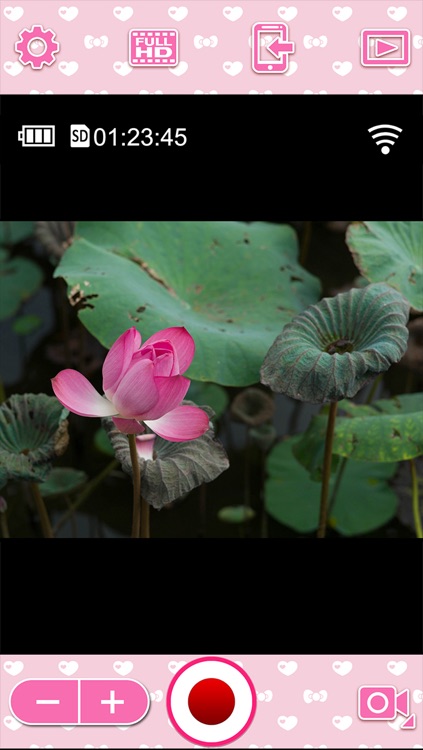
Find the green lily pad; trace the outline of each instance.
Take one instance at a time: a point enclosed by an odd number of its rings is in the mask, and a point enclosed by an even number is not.
[[[101,452],[109,456],[114,456],[114,451],[108,436],[104,429],[101,426],[96,432],[94,438],[94,444],[97,449]]]
[[[34,230],[34,223],[29,221],[0,221],[0,245],[5,245],[7,246],[16,244],[22,240],[32,235]]]
[[[384,281],[402,293],[414,309],[423,311],[423,222],[379,222],[367,221],[362,223],[354,223],[349,226],[346,237],[346,241],[353,256],[355,263],[365,278],[372,282]]]
[[[41,318],[39,316],[31,314],[21,316],[14,321],[12,327],[15,333],[19,335],[27,335],[31,333],[39,328],[42,322]]]
[[[54,458],[63,454],[69,442],[67,417],[69,412],[54,398],[41,394],[14,394],[0,406],[0,488],[10,479],[16,479],[43,482],[51,470]]]
[[[53,468],[50,472],[42,486],[42,494],[44,498],[52,498],[66,494],[70,495],[77,491],[87,482],[88,478],[87,474],[83,471],[61,466],[60,468]]]
[[[378,373],[386,371],[394,363],[400,360],[407,349],[409,305],[403,296],[386,284],[371,284],[361,289],[354,289],[331,298],[325,298],[316,304],[312,305],[286,325],[267,353],[261,369],[261,381],[275,391],[308,403],[321,403],[337,401],[347,397],[351,398]]]
[[[236,506],[228,506],[220,509],[217,515],[219,520],[226,523],[241,524],[253,519],[255,517],[256,513],[251,507],[243,505]]]
[[[372,461],[385,462],[400,461],[416,457],[423,454],[423,408],[419,412],[411,414],[406,413],[397,415],[383,414],[372,417],[347,418],[337,421],[333,446],[333,450],[336,454],[346,457],[352,457],[357,461]]]
[[[0,248],[0,321],[15,314],[18,310],[22,302],[29,298],[41,286],[43,279],[43,275],[41,270],[37,264],[25,258],[19,257],[10,257],[7,251]]]
[[[395,396],[391,399],[381,399],[371,405],[357,405],[346,400],[339,401],[334,435],[332,471],[336,470],[339,456],[352,457],[357,461],[387,462],[407,460],[423,454],[423,395],[419,393]],[[323,464],[327,414],[323,413],[313,417],[308,427],[292,450],[297,459],[310,473],[312,479],[320,481]]]
[[[198,381],[192,381],[187,394],[187,398],[192,401],[197,405],[207,404],[214,411],[215,419],[218,419],[223,413],[228,405],[229,399],[227,392],[224,388],[214,383],[205,383]]]
[[[159,509],[185,495],[201,484],[211,482],[230,466],[223,446],[214,437],[214,431],[211,426],[204,435],[193,440],[182,442],[170,442],[156,436],[154,444],[155,460],[138,457],[141,475],[141,492],[144,499],[155,508]],[[132,476],[132,466],[128,438],[116,429],[111,418],[103,418],[102,423],[112,444],[116,456],[125,472]],[[215,415],[209,407],[201,407],[208,415],[210,419]],[[193,405],[190,401],[185,400],[182,404]]]
[[[68,248],[54,274],[66,278],[71,301],[78,297],[80,318],[89,331],[109,348],[121,333],[134,324],[145,339],[157,331],[169,326],[185,326],[196,342],[196,354],[186,375],[195,380],[238,386],[259,382],[259,367],[266,352],[283,325],[296,313],[320,297],[320,282],[298,264],[298,241],[292,227],[265,223],[217,222],[79,222],[72,246]]]
[[[340,533],[349,536],[368,533],[388,522],[396,513],[397,499],[395,494],[388,484],[388,480],[395,474],[397,464],[360,463],[353,461],[348,461],[329,520],[330,525]],[[268,478],[265,484],[265,506],[268,513],[276,520],[300,533],[314,532],[318,528],[321,486],[310,478],[306,469],[297,462],[292,451],[299,438],[296,436],[276,445],[269,455],[267,463]],[[334,474],[330,481],[330,493],[336,480]]]

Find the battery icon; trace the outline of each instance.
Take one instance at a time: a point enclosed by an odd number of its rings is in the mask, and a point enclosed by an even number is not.
[[[55,125],[24,125],[20,131],[18,131],[18,139],[24,147],[55,147]]]

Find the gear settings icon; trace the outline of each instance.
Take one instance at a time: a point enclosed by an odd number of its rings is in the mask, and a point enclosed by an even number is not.
[[[56,33],[50,29],[45,30],[41,25],[33,25],[31,29],[25,28],[19,34],[20,41],[15,43],[15,50],[20,53],[19,60],[23,65],[30,65],[34,69],[40,69],[44,65],[50,66],[54,63],[56,55],[60,48],[59,44],[55,39]]]

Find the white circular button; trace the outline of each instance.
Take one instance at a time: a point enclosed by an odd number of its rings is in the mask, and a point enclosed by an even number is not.
[[[219,657],[204,657],[192,661],[182,667],[173,678],[167,694],[167,707],[169,718],[174,727],[185,739],[196,744],[215,747],[225,745],[238,739],[247,729],[253,720],[257,703],[256,691],[250,678],[244,670],[232,661]]]

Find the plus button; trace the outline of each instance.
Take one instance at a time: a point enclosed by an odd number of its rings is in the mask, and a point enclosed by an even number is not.
[[[124,700],[119,700],[115,699],[115,691],[111,689],[110,694],[110,698],[109,700],[103,699],[105,700],[101,700],[101,704],[109,704],[110,706],[110,712],[111,714],[115,714],[115,706],[118,704],[124,704]]]

